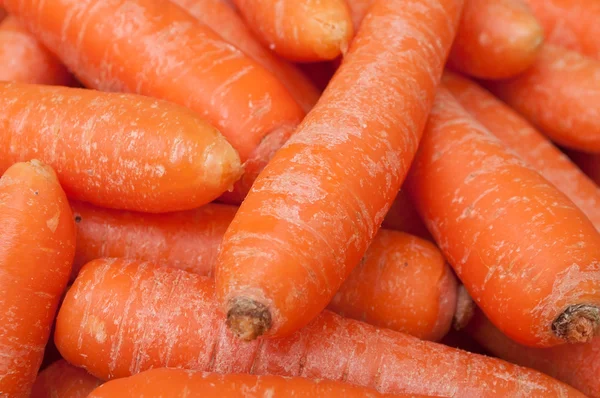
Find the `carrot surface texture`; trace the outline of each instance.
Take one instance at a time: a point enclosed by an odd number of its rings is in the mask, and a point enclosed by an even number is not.
[[[589,178],[560,150],[553,145],[543,134],[538,131],[524,118],[485,89],[470,80],[450,72],[446,72],[442,79],[445,87],[450,91],[464,108],[493,134],[514,151],[545,178],[552,183],[579,207],[593,223],[597,230],[600,230],[600,188]]]
[[[440,89],[420,146],[407,181],[407,188],[418,210],[439,246],[474,300],[496,326],[516,341],[529,346],[552,346],[567,342],[588,342],[600,328],[600,235],[585,215],[561,192],[521,160],[467,113],[446,89]]]
[[[0,326],[0,396],[13,397],[29,397],[39,367],[42,361],[45,347],[60,299],[68,280],[75,249],[75,227],[67,199],[52,169],[36,160],[26,163],[18,163],[10,167],[0,179],[0,271],[0,307],[2,311]]]
[[[318,103],[304,120],[294,135],[274,157],[257,179],[225,235],[217,264],[216,277],[219,295],[229,326],[241,339],[250,340],[262,334],[281,336],[289,334],[305,325],[324,308],[365,253],[400,187],[417,147],[461,10],[462,0],[381,0],[372,7],[344,61]]]
[[[286,59],[303,62],[312,62],[333,59],[346,51],[354,33],[350,12],[345,0],[233,0],[248,24],[267,47]]]
[[[584,397],[581,393],[545,375],[498,360],[457,350],[386,329],[382,329],[324,311],[304,329],[285,338],[256,340],[252,342],[242,342],[225,327],[224,317],[215,296],[214,282],[210,279],[180,270],[127,260],[104,259],[91,262],[84,267],[65,298],[57,319],[55,341],[64,358],[76,366],[83,367],[101,379],[122,378],[156,367],[177,367],[209,372],[266,374],[334,380],[374,388],[383,393],[399,394],[404,393],[465,397],[525,396],[530,397]]]
[[[101,206],[150,212],[162,212],[195,208],[212,200],[231,187],[241,174],[240,160],[236,152],[217,130],[190,110],[171,103],[133,94],[104,93],[92,90],[11,83],[0,83],[0,163],[0,171],[6,170],[12,163],[36,157],[52,166],[56,171],[63,187],[70,198],[87,201]]]
[[[600,114],[600,62],[575,52],[551,45],[544,45],[533,66],[523,73],[511,79],[487,83],[487,87],[494,93],[538,127],[552,140],[566,147],[591,152],[600,152],[600,125],[598,121]]]
[[[103,382],[83,369],[74,366],[68,363],[64,359],[60,359],[39,373],[32,390],[31,398],[85,398]]]
[[[70,85],[73,81],[71,75],[58,59],[39,43],[27,29],[13,16],[9,16],[3,20],[0,15],[0,81],[16,81],[26,83],[61,85]]]

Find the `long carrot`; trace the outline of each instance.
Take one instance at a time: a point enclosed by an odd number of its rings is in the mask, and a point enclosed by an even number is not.
[[[225,0],[170,0],[183,8],[198,20],[212,29],[228,42],[247,54],[281,81],[304,111],[308,112],[318,100],[320,93],[308,78],[296,67],[277,58],[259,42],[233,7]]]
[[[73,366],[62,359],[55,362],[43,371],[39,373],[32,390],[31,398],[84,398],[101,384],[103,382],[83,369]]]
[[[72,84],[72,78],[70,74],[60,61],[38,42],[14,16],[9,16],[0,22],[0,80],[7,81],[17,81],[27,83],[66,85]]]
[[[68,202],[52,169],[36,160],[26,163],[18,163],[9,168],[0,179],[0,268],[0,307],[2,311],[0,322],[0,397],[28,397],[44,354],[44,350],[59,301],[68,280],[75,249],[75,228]]]
[[[228,324],[242,339],[252,339],[264,333],[281,336],[293,332],[306,324],[326,306],[367,249],[400,187],[417,147],[461,10],[462,0],[381,0],[372,7],[344,61],[318,103],[304,120],[294,135],[276,155],[257,179],[225,235],[216,270],[216,279],[221,302],[228,317]]]
[[[573,162],[591,179],[597,184],[600,185],[600,155],[598,154],[588,153],[570,150],[566,150],[564,151]]]
[[[281,56],[290,60],[304,62],[312,62],[333,59],[345,52],[354,33],[350,12],[345,0],[322,0],[318,1],[308,0],[232,0],[236,5],[250,26],[266,46]]]
[[[489,82],[487,86],[495,94],[541,129],[553,141],[570,148],[593,152],[600,152],[600,126],[597,122],[600,111],[600,62],[577,53],[552,45],[544,45],[533,66],[517,77],[503,81]]]
[[[530,7],[544,29],[547,43],[562,46],[600,60],[600,26],[598,22],[600,18],[600,3],[595,0],[524,0]]]
[[[530,346],[551,346],[563,343],[589,341],[600,328],[600,235],[584,214],[560,191],[524,163],[464,110],[446,89],[440,89],[418,152],[407,180],[407,188],[418,210],[441,249],[474,300],[501,330],[515,340]]]
[[[238,155],[217,130],[188,109],[167,102],[130,94],[103,93],[91,90],[10,83],[0,83],[0,162],[0,172],[7,169],[12,163],[36,157],[52,166],[56,171],[62,185],[69,197],[90,202],[102,206],[152,212],[170,211],[194,208],[209,202],[231,187],[242,173]]]
[[[68,293],[58,315],[55,340],[63,356],[74,365],[83,367],[101,379],[121,378],[155,367],[178,367],[209,372],[266,374],[337,380],[374,388],[383,393],[408,393],[463,397],[494,397],[525,396],[530,397],[567,396],[580,397],[584,395],[542,374],[498,360],[464,352],[385,329],[381,329],[325,311],[305,328],[286,338],[256,340],[249,343],[238,340],[224,325],[224,316],[219,309],[212,280],[180,270],[124,260],[96,260],[86,265]]]
[[[400,190],[385,217],[381,227],[405,232],[422,238],[432,240],[432,237],[418,214],[410,197],[405,190]]]
[[[552,183],[579,207],[593,223],[598,231],[600,228],[600,188],[590,179],[542,134],[511,108],[474,82],[455,74],[447,72],[443,77],[443,83],[452,93],[464,108],[493,134],[514,151],[544,177]]]

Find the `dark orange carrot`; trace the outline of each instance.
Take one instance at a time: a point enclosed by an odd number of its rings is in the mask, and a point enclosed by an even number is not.
[[[381,0],[372,7],[344,61],[318,103],[304,120],[294,135],[276,155],[257,179],[225,235],[215,274],[221,303],[228,316],[228,324],[242,339],[253,339],[264,333],[280,336],[289,334],[305,325],[325,307],[364,254],[380,226],[400,187],[417,147],[461,10],[462,0]]]
[[[407,180],[406,187],[428,228],[472,297],[494,323],[510,337],[526,345],[543,346],[589,341],[600,328],[600,235],[585,215],[561,192],[521,160],[467,113],[446,89],[441,88]]]
[[[104,93],[91,90],[0,82],[0,172],[7,169],[12,163],[36,157],[49,164],[56,170],[62,186],[71,198],[91,202],[101,206],[151,212],[160,212],[190,209],[209,202],[231,187],[241,174],[240,160],[236,152],[218,131],[192,111],[168,102],[131,94]]]
[[[431,234],[429,232],[418,214],[410,197],[405,190],[400,190],[384,219],[381,227],[405,232],[425,239],[432,240]]]
[[[598,154],[588,153],[571,150],[563,150],[574,163],[591,179],[597,184],[600,185],[600,155]]]
[[[97,387],[102,384],[102,381],[91,375],[83,369],[73,366],[62,359],[55,362],[43,371],[39,373],[32,390],[31,398],[85,398]]]
[[[600,231],[600,188],[591,180],[540,132],[538,131],[521,116],[507,105],[473,82],[456,74],[446,72],[443,78],[444,86],[448,88],[465,109],[492,133],[568,197],[582,210],[595,226]]]
[[[75,228],[67,199],[52,169],[36,160],[26,163],[18,163],[10,167],[0,178],[0,283],[0,307],[2,311],[0,318],[0,397],[29,397],[33,385],[44,354],[44,350],[61,296],[68,280],[75,249]]]

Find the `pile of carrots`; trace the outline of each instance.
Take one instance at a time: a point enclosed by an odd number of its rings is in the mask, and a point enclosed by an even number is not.
[[[600,1],[591,0],[0,0],[0,397],[109,397],[600,397],[600,257]]]

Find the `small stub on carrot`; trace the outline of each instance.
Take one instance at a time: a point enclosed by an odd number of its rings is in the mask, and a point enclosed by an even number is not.
[[[590,342],[593,338],[600,330],[600,309],[596,306],[584,304],[570,306],[558,316],[552,325],[552,329],[556,336],[570,343],[585,343]]]
[[[249,298],[242,297],[230,301],[229,309],[227,313],[227,325],[232,332],[239,338],[246,341],[251,341],[262,335],[270,329],[272,320],[270,312],[266,306]]]
[[[474,302],[462,283],[458,288],[457,293],[457,303],[455,313],[453,320],[453,328],[458,331],[466,327],[469,322],[474,314],[475,306]]]

